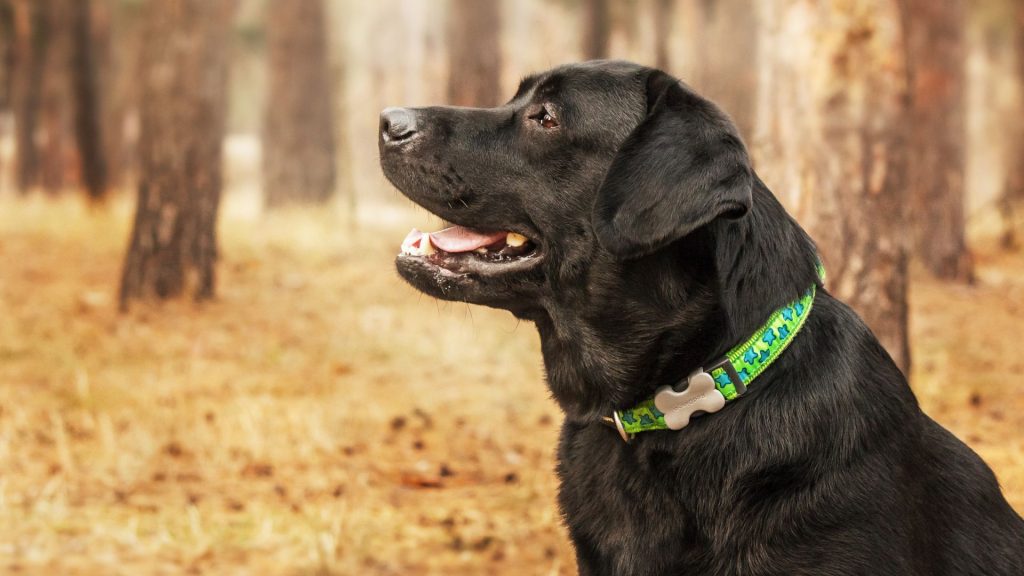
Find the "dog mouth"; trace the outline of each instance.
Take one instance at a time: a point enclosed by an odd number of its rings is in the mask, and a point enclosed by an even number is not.
[[[453,226],[436,232],[426,233],[414,228],[402,242],[400,257],[418,260],[431,267],[454,274],[475,274],[483,276],[491,276],[528,270],[538,264],[541,258],[541,252],[537,243],[524,235],[511,231],[484,231],[462,226]]]

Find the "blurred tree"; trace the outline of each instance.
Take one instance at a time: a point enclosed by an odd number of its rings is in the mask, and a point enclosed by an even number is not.
[[[941,279],[969,281],[973,275],[970,255],[966,245],[965,228],[966,110],[965,105],[965,0],[899,0],[906,44],[911,101],[910,166],[910,202],[916,253],[929,270]]]
[[[904,51],[895,0],[845,0],[841,2],[808,3],[802,0],[769,0],[762,3],[765,19],[762,64],[770,84],[762,86],[755,152],[761,176],[807,227],[817,242],[828,273],[827,287],[859,312],[903,371],[909,372],[910,358],[907,325],[907,249],[904,238],[905,196],[908,168],[908,91]]]
[[[12,97],[16,121],[17,183],[22,192],[40,184],[52,193],[82,180],[93,197],[101,196],[106,187],[106,169],[100,123],[99,90],[95,67],[94,45],[91,30],[91,0],[10,0],[13,9],[14,41],[12,60]]]
[[[11,97],[15,122],[15,185],[23,194],[39,183],[39,156],[35,138],[42,92],[43,66],[46,45],[45,38],[45,16],[43,3],[30,0],[12,0],[14,37],[12,52],[12,76]]]
[[[71,90],[73,44],[72,39],[71,4],[78,0],[34,0],[42,12],[42,41],[45,45],[43,64],[40,118],[37,126],[36,143],[39,148],[39,179],[44,189],[52,193],[60,192],[68,183],[76,180],[78,157],[74,138],[73,101]]]
[[[97,200],[105,194],[107,186],[107,166],[105,156],[100,99],[96,53],[92,31],[92,0],[71,0],[70,5],[65,6],[72,21],[73,45],[71,67],[73,84],[75,133],[81,164],[81,179],[90,197]]]
[[[267,7],[268,59],[268,95],[264,117],[263,136],[263,182],[266,206],[271,207],[298,202],[324,203],[333,195],[336,186],[334,101],[327,51],[327,20],[323,0],[289,0],[270,2]]]
[[[190,272],[196,276],[195,299],[210,299],[214,293],[214,266],[217,255],[215,227],[222,183],[222,146],[225,130],[229,24],[234,2],[230,0],[160,0],[146,4],[145,39],[142,56],[141,102],[140,167],[136,216],[124,267],[119,300],[123,310],[131,299],[151,295],[164,299],[184,293]]]
[[[13,7],[10,0],[0,0],[0,141],[6,141],[8,124],[5,120],[11,108],[11,78],[13,70],[13,58],[14,20]],[[0,157],[0,174],[6,173],[9,169]],[[4,187],[5,178],[0,177],[0,196],[5,192]]]
[[[759,23],[757,6],[749,0],[698,0],[691,5],[691,16],[696,19],[691,45],[694,52],[693,85],[704,95],[716,103],[730,115],[739,128],[743,138],[749,142],[754,130],[758,85],[758,43]]]
[[[582,51],[584,59],[602,59],[609,57],[609,49],[611,29],[611,20],[608,0],[583,0],[583,18]]]
[[[669,44],[669,39],[672,32],[672,22],[674,14],[675,0],[655,0],[653,13],[655,37],[655,67],[662,70],[670,71]]]
[[[642,27],[641,20],[645,13],[645,6],[638,0],[621,0],[608,3],[606,11],[609,24],[608,43],[605,58],[631,58],[630,54],[637,54],[643,45],[648,45],[647,38],[643,37],[646,30]],[[621,42],[618,46],[616,41]]]
[[[11,106],[11,77],[13,70],[14,17],[13,5],[10,0],[0,0],[0,112],[8,110]]]
[[[1004,248],[1015,249],[1020,247],[1020,242],[1018,227],[1024,224],[1024,0],[1011,0],[1013,37],[1017,73],[1016,77],[1018,105],[1020,108],[1016,116],[1008,119],[1009,142],[1006,166],[1007,172],[999,203],[1000,211],[1004,221],[1001,242]]]
[[[143,43],[144,5],[135,0],[103,1],[94,3],[94,39],[96,50],[97,73],[103,94],[100,100],[103,118],[104,154],[107,161],[108,182],[111,186],[119,187],[127,184],[137,168],[137,154],[140,86],[137,80]]]
[[[448,99],[450,104],[464,106],[493,106],[502,102],[501,83],[500,16],[501,2],[497,0],[452,0],[448,25],[449,70]]]

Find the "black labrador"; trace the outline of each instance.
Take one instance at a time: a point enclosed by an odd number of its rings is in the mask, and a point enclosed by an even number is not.
[[[599,61],[564,66],[526,78],[508,104],[490,109],[439,107],[385,110],[381,115],[379,148],[384,174],[407,197],[456,226],[433,234],[410,233],[397,260],[398,271],[411,285],[435,297],[499,307],[535,323],[540,334],[548,384],[565,415],[558,455],[559,503],[576,550],[581,575],[1024,575],[1024,522],[1005,500],[989,467],[968,447],[921,412],[905,378],[859,317],[820,286],[815,245],[753,172],[746,150],[732,122],[714,105],[665,72],[623,62]],[[791,344],[739,399],[681,429],[644,432],[625,443],[607,416],[640,403],[662,386],[684,387],[688,377],[755,333],[775,310],[807,293],[817,285],[812,311]]]

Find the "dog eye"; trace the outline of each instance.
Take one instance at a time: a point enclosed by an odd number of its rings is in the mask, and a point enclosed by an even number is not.
[[[542,127],[546,129],[556,128],[559,125],[557,120],[551,115],[547,109],[542,107],[539,112],[529,117],[531,119],[537,122]]]

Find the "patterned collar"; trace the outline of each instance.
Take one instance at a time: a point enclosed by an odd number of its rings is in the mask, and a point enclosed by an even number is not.
[[[746,341],[728,351],[725,357],[706,369],[700,368],[687,378],[687,384],[680,393],[672,386],[661,386],[652,397],[631,408],[614,412],[606,421],[613,423],[623,439],[628,442],[636,433],[664,429],[679,430],[687,426],[692,416],[698,413],[711,413],[719,411],[725,404],[742,396],[753,381],[781,355],[802,327],[810,313],[816,294],[816,285],[812,285],[802,297],[775,311],[761,328]],[[817,269],[819,277],[824,281],[825,275],[824,269],[819,262]]]

